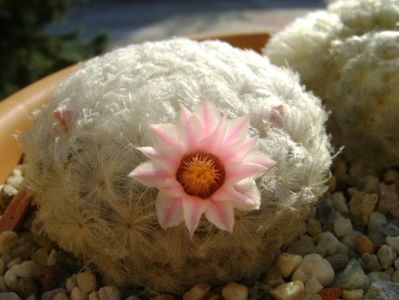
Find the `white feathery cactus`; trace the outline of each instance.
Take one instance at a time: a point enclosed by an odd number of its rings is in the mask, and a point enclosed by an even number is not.
[[[327,108],[332,111],[330,125],[334,143],[338,146],[345,145],[344,154],[350,161],[359,161],[374,170],[378,170],[399,164],[399,133],[397,129],[398,121],[399,93],[396,88],[399,82],[399,76],[397,70],[399,63],[398,31],[399,27],[399,2],[395,0],[341,0],[332,2],[325,11],[314,12],[294,22],[270,40],[263,51],[274,64],[288,66],[298,72],[303,83],[324,101]]]
[[[37,224],[47,236],[62,248],[95,264],[103,275],[119,285],[139,284],[161,291],[180,292],[199,281],[215,284],[254,278],[270,264],[282,245],[295,238],[303,222],[312,212],[318,198],[325,189],[331,160],[329,140],[324,128],[326,116],[319,99],[304,91],[295,75],[288,70],[271,65],[268,60],[252,51],[243,51],[218,41],[196,42],[184,39],[133,45],[90,60],[58,88],[51,103],[41,112],[34,127],[24,138],[26,184],[35,192],[35,201],[38,207]],[[182,181],[188,173],[176,178],[181,183],[179,203],[185,200],[184,192],[188,185],[190,196],[202,201],[231,201],[225,197],[217,198],[217,189],[231,183],[226,150],[241,144],[228,144],[229,126],[225,132],[215,112],[201,115],[201,106],[206,101],[226,116],[227,124],[241,128],[232,141],[258,141],[252,145],[260,156],[246,156],[245,161],[258,169],[250,169],[248,185],[234,184],[236,195],[251,192],[253,202],[249,206],[233,205],[233,220],[228,213],[225,224],[218,219],[217,210],[207,211],[197,224],[185,210],[183,222],[181,207],[170,216],[156,209],[157,195],[166,191],[163,182],[152,181],[153,188],[145,186],[146,181],[143,164],[147,159],[142,153],[155,159],[157,168],[172,168],[168,160],[157,160],[158,155],[169,154],[174,160],[180,148],[170,147],[153,135],[154,124],[183,122],[187,134],[194,127],[196,134],[203,134],[200,128],[219,128],[217,135],[224,147],[214,151],[215,144],[204,143],[201,152],[212,152],[202,160],[192,155],[189,162],[210,162],[204,167],[225,165],[225,177],[203,195],[196,192],[196,179],[189,179],[184,186]],[[169,127],[172,131],[163,131],[166,137],[175,134],[182,134],[182,127]],[[188,164],[181,164],[187,172],[200,170]],[[235,153],[235,162],[243,162],[244,156]],[[248,122],[234,122],[238,117],[247,116]],[[199,110],[201,117],[196,121],[194,112]],[[127,176],[135,169],[132,176],[141,180],[134,180]],[[173,139],[174,143],[180,143],[181,139]],[[223,151],[224,155],[212,160]],[[193,145],[201,142],[194,139]]]

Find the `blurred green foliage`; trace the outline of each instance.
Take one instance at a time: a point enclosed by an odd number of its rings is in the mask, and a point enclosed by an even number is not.
[[[23,87],[48,74],[87,58],[100,54],[105,48],[107,38],[105,34],[100,34],[87,41],[81,40],[79,29],[60,35],[49,34],[45,30],[47,25],[61,20],[68,9],[74,4],[77,0],[0,0],[0,100]]]

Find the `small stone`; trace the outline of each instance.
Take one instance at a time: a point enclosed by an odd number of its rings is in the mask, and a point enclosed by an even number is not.
[[[337,237],[343,237],[352,233],[353,227],[352,229],[352,224],[350,219],[342,217],[339,217],[335,219],[334,224],[334,231]]]
[[[394,283],[387,281],[374,281],[370,286],[364,298],[366,300],[375,300],[379,299],[384,300],[394,300],[399,299],[399,283]]]
[[[393,236],[387,236],[385,240],[387,244],[388,245],[392,247],[396,252],[397,253],[399,253],[399,236],[391,237]]]
[[[25,300],[36,300],[36,296],[32,294],[33,295],[28,296]]]
[[[48,256],[47,253],[46,249],[42,248],[39,249],[33,253],[31,257],[32,261],[36,263],[39,267],[43,267],[47,265]]]
[[[345,268],[342,272],[338,273],[332,286],[338,287],[344,289],[367,289],[369,284],[369,280],[367,276],[364,272],[360,264],[356,259],[352,259]]]
[[[335,192],[337,187],[337,180],[335,176],[333,175],[332,175],[329,180],[328,183],[328,188],[329,186],[328,190],[330,193]]]
[[[276,265],[282,276],[286,278],[290,276],[296,269],[302,261],[302,257],[300,255],[296,255],[287,253],[282,253],[278,258],[276,264]]]
[[[3,300],[21,300],[21,299],[16,293],[12,292],[0,292],[0,299]]]
[[[12,255],[10,256],[14,258],[18,257],[22,259],[20,260],[27,260],[31,258],[32,250],[32,245],[30,244],[26,245],[21,245],[14,248],[13,249],[10,254]]]
[[[26,297],[27,297],[32,294],[36,294],[37,290],[37,287],[35,283],[32,279],[24,278],[19,278],[17,285],[16,291],[17,291],[19,295]]]
[[[306,281],[305,284],[305,294],[308,298],[311,295],[316,294],[323,289],[323,285],[316,279],[313,277],[312,277]]]
[[[398,200],[398,196],[396,192],[396,188],[394,184],[387,185],[383,183],[380,183],[380,199],[378,207],[378,210],[383,213],[386,213],[398,205],[399,201]]]
[[[322,227],[320,223],[317,219],[309,219],[308,223],[307,224],[307,231],[312,237],[316,236],[322,232]]]
[[[52,265],[45,267],[40,270],[37,277],[44,291],[52,290],[53,289],[57,287],[64,279],[64,270],[61,266],[55,265]]]
[[[54,249],[53,248],[48,256],[47,265],[49,266],[56,265],[57,263],[58,258],[58,254],[57,250]]]
[[[323,300],[321,295],[317,294],[312,294],[314,295],[311,295],[305,298],[307,300]]]
[[[3,275],[5,270],[4,271],[5,267],[4,269],[5,265],[4,262],[0,257],[0,275]]]
[[[368,226],[368,231],[374,231],[378,232],[380,229],[382,225],[387,224],[387,219],[385,215],[377,211],[375,211],[371,213]]]
[[[369,222],[370,215],[374,211],[376,204],[378,200],[378,194],[367,194],[363,192],[355,192],[349,203],[350,208],[352,216],[352,219],[356,225],[367,226]]]
[[[17,233],[13,231],[4,231],[0,233],[0,254],[4,254],[9,253],[9,252],[16,242],[18,237]]]
[[[24,261],[23,263],[17,264],[12,267],[12,269],[17,276],[25,278],[32,278],[36,276],[38,272],[38,266],[32,261]]]
[[[374,244],[372,242],[367,236],[362,234],[362,235],[357,236],[355,240],[356,250],[361,256],[364,253],[373,253],[375,250]]]
[[[355,289],[347,290],[349,289],[344,289],[343,292],[343,299],[346,300],[361,300],[363,299],[364,291],[361,289]]]
[[[140,300],[140,298],[134,295],[130,296],[124,299],[127,300]],[[90,299],[90,298],[89,296],[89,300],[98,300],[96,299]]]
[[[389,223],[381,225],[380,230],[380,232],[386,236],[398,236],[399,234],[399,227],[396,225],[392,223]]]
[[[349,258],[348,255],[341,253],[336,253],[336,254],[326,257],[327,261],[328,261],[335,272],[344,269],[348,262],[349,262]]]
[[[367,274],[369,279],[370,284],[371,283],[380,280],[389,281],[391,280],[391,276],[389,274],[382,272],[371,272]]]
[[[14,270],[7,270],[4,276],[4,281],[7,287],[14,290],[15,289],[16,289],[18,283],[18,279],[17,275],[12,271]]]
[[[271,290],[271,294],[275,297],[276,300],[303,300],[305,293],[304,283],[298,280],[296,280],[284,284],[277,287]],[[230,299],[234,299],[236,298],[232,298]]]
[[[248,289],[245,285],[239,284],[233,282],[228,284],[222,289],[222,294],[225,300],[246,300],[248,297]]]
[[[58,294],[59,293],[65,293],[65,289],[61,288],[57,288],[57,289],[50,290],[45,292],[41,295],[41,300],[52,300],[54,296]]]
[[[7,265],[7,268],[10,269],[15,265],[20,263],[21,262],[21,258],[17,257],[18,258],[15,258],[9,261]]]
[[[100,300],[99,295],[97,291],[94,291],[90,293],[88,297],[88,300]],[[130,298],[133,300],[141,300],[138,298],[131,298],[133,296],[129,297],[128,297],[124,300],[128,300]]]
[[[342,160],[338,160],[340,161],[336,161],[332,167],[333,171],[333,172],[337,178],[342,178],[346,176],[347,176],[348,168],[348,166],[346,162]]]
[[[261,282],[256,282],[253,286],[249,288],[249,291],[248,300],[271,300],[274,298],[273,297],[270,292],[271,290],[270,286]],[[215,293],[211,291],[208,295],[207,295],[206,300],[210,300],[210,296],[209,295],[215,295]],[[215,300],[222,300],[222,297],[214,299]]]
[[[384,246],[381,246],[377,253],[377,256],[381,264],[381,265],[384,269],[388,269],[393,263],[397,256],[397,254],[394,249],[390,246],[386,245],[382,245]]]
[[[369,232],[368,231],[367,236],[372,243],[374,244],[375,248],[379,248],[380,247],[384,244],[385,244],[385,237],[382,233],[378,232]]]
[[[209,292],[210,288],[209,286],[205,284],[199,283],[194,286],[189,290],[183,294],[183,300],[200,300],[204,299],[207,293]]]
[[[294,273],[292,277],[293,280],[300,280],[304,282],[312,277],[316,278],[323,286],[326,286],[332,282],[334,278],[334,271],[328,261],[318,254],[314,253],[305,256],[300,264]]]
[[[155,297],[150,298],[150,300],[175,300],[175,297],[171,295],[166,294],[162,294],[160,295],[159,295]],[[105,300],[105,297],[104,299],[100,298],[101,300]]]
[[[66,286],[66,289],[68,293],[71,293],[72,289],[77,286],[76,274],[72,276],[67,278],[65,286]]]
[[[84,300],[88,298],[87,294],[82,291],[81,291],[79,287],[74,287],[70,295],[71,300]]]
[[[394,183],[398,178],[399,180],[399,174],[396,170],[392,169],[388,169],[384,174],[384,181],[388,183]]]
[[[378,193],[379,191],[379,184],[380,182],[378,178],[379,177],[368,175],[367,176],[361,179],[361,181],[363,185],[362,191],[369,194],[372,193]]]
[[[85,293],[89,293],[95,290],[96,288],[96,279],[92,272],[90,271],[84,271],[86,272],[81,272],[77,274],[76,278],[77,284],[81,290],[81,291]]]
[[[339,241],[331,232],[327,231],[320,234],[316,248],[317,253],[321,254],[323,256],[327,255],[331,255],[335,253],[338,245],[341,243]]]
[[[315,246],[311,237],[307,235],[302,235],[298,240],[290,244],[290,245],[287,250],[288,253],[300,255],[302,256],[316,252],[315,251]]]
[[[345,214],[349,212],[349,210],[346,199],[342,192],[337,192],[333,194],[331,198],[333,208],[337,211],[343,214]]]
[[[119,300],[121,296],[120,297],[120,292],[116,287],[112,286],[106,286],[99,289],[99,296],[100,300]]]
[[[275,266],[271,268],[265,276],[263,281],[268,285],[271,287],[275,287],[284,283],[284,281],[280,272],[276,266]]]
[[[1,258],[6,266],[7,264],[8,266],[8,264],[11,260],[11,256],[8,254],[3,254],[2,253]]]
[[[373,254],[365,253],[363,253],[361,257],[360,262],[363,268],[368,271],[380,271],[382,268],[377,256]]]
[[[69,300],[69,298],[65,292],[59,292],[53,296],[52,300]]]
[[[392,274],[391,279],[391,281],[394,282],[399,282],[399,270],[397,270]]]
[[[8,289],[4,281],[4,276],[0,276],[0,292],[6,292]]]
[[[320,294],[323,300],[335,300],[339,298],[341,296],[342,292],[340,288],[324,288],[320,291],[319,295]]]

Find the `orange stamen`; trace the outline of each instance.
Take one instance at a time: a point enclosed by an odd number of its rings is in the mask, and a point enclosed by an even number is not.
[[[182,159],[176,174],[176,180],[180,183],[187,194],[204,199],[210,196],[219,188],[223,185],[225,178],[225,170],[217,157],[210,153],[196,152],[191,154],[185,155]]]

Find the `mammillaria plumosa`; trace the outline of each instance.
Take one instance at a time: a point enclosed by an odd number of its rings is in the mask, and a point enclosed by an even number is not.
[[[244,51],[216,41],[194,42],[183,38],[126,47],[89,61],[59,87],[49,105],[39,114],[35,126],[24,138],[26,184],[33,190],[38,209],[36,226],[62,248],[94,264],[104,277],[120,285],[138,284],[161,291],[180,292],[198,282],[219,283],[254,278],[271,263],[282,245],[296,237],[304,221],[312,212],[318,198],[325,189],[331,160],[329,140],[324,128],[326,116],[319,99],[304,91],[295,75],[288,70],[277,67],[253,51]]]
[[[310,89],[322,98],[327,108],[331,110],[331,130],[334,142],[339,146],[345,145],[344,154],[350,161],[359,161],[372,169],[378,170],[399,164],[399,133],[398,129],[399,95],[397,88],[399,81],[398,67],[399,63],[399,2],[395,0],[341,0],[332,2],[325,11],[315,12],[297,20],[273,38],[266,46],[264,53],[270,58],[271,62],[280,65],[289,66],[299,73],[302,82]]]

